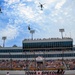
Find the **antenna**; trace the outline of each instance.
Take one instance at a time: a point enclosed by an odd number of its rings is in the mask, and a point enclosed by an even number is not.
[[[71,31],[70,33],[70,39],[71,37]]]
[[[63,35],[64,29],[59,29],[59,32],[61,32],[61,36],[63,39]]]

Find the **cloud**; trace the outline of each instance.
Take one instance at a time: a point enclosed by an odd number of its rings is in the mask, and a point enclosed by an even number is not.
[[[59,0],[61,1],[56,4],[55,9],[59,9],[63,6],[66,1],[67,0]]]
[[[22,33],[24,34],[25,33],[25,37],[27,36],[28,38],[30,35],[29,33],[28,35],[27,27],[30,23],[30,25],[33,29],[37,30],[35,34],[35,38],[36,36],[38,39],[38,35],[40,37],[46,37],[55,36],[55,35],[57,36],[58,34],[57,29],[58,31],[60,27],[61,29],[61,27],[67,29],[67,31],[71,30],[71,29],[74,25],[75,19],[74,15],[75,17],[74,5],[75,7],[74,2],[72,2],[68,0],[5,0],[4,7],[4,14],[7,16],[3,16],[3,18],[7,18],[8,21],[6,22],[7,21],[3,21],[7,23],[5,24],[4,22],[5,27],[3,28],[4,27],[0,27],[1,31],[0,32],[2,33],[1,35],[0,33],[1,37],[5,35],[5,36],[8,35],[9,40],[12,39],[14,39],[15,37],[16,41],[18,36],[18,39],[21,35],[23,38],[24,36],[22,36]],[[43,4],[44,4],[44,7],[42,12],[40,9],[41,8],[37,6],[39,6],[39,2]],[[50,33],[54,33],[54,35],[52,34]],[[74,31],[71,32],[74,33]],[[23,32],[24,30],[24,33]]]
[[[9,40],[13,39],[18,36],[18,28],[11,25],[7,25],[5,28],[0,31],[0,37],[6,36],[8,40],[9,38]]]
[[[14,3],[20,2],[20,0],[3,0],[9,5],[10,5]]]

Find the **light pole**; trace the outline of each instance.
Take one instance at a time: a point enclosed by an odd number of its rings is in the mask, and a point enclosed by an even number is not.
[[[31,38],[33,41],[33,35],[35,32],[36,31],[30,28],[32,27],[28,26],[28,30],[29,30],[31,34]]]
[[[59,32],[61,32],[61,36],[63,39],[63,35],[64,29],[59,29]]]
[[[4,36],[2,37],[3,43],[3,47],[5,47],[5,44],[6,36]]]
[[[33,35],[35,32],[35,30],[30,30],[31,36],[32,41],[33,39]]]
[[[64,61],[63,63],[64,59],[64,49],[62,47],[61,51],[62,49],[62,67],[64,63]],[[64,29],[59,29],[59,32],[61,32],[61,36],[63,40],[63,35]]]

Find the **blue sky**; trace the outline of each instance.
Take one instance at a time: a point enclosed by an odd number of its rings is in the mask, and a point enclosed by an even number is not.
[[[2,12],[4,13],[0,13],[0,45],[2,46],[3,43],[2,38],[4,36],[6,36],[7,37],[5,45],[8,47],[10,46],[10,47],[14,45],[15,43],[18,46],[22,46],[22,40],[26,38],[31,38],[31,33],[30,35],[28,28],[27,28],[30,24],[31,29],[35,30],[35,32],[33,36],[35,37],[33,38],[53,38],[57,37],[61,38],[61,32],[60,34],[59,29],[64,28],[65,32],[63,34],[64,37],[72,37],[74,41],[74,45],[75,43],[75,0],[0,0],[0,7],[2,8]],[[39,6],[39,2],[43,4],[44,4],[44,7],[42,12],[38,6]]]

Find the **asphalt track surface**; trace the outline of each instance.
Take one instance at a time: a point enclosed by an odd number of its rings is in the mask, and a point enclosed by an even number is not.
[[[26,75],[24,74],[9,74],[12,75]],[[75,75],[75,74],[63,74],[66,75]],[[7,75],[5,74],[0,74],[1,75]]]
[[[26,75],[24,74],[9,74],[12,75]],[[75,75],[75,74],[63,74],[66,75]],[[1,75],[7,75],[5,74],[0,74]]]
[[[25,75],[25,71],[9,71],[9,74],[10,75]],[[75,75],[75,70],[66,70],[64,75]],[[0,69],[0,75],[6,75],[6,74],[8,71],[7,70],[5,71],[1,71]],[[58,75],[56,74],[49,74],[52,75]],[[60,74],[59,73],[59,75],[60,75]]]

